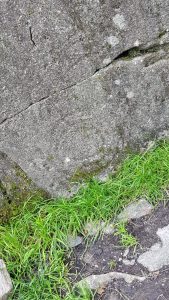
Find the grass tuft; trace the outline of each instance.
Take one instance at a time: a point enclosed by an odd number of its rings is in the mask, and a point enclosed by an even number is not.
[[[14,292],[11,299],[24,300],[58,300],[63,297],[67,300],[88,300],[92,297],[86,292],[81,296],[76,296],[71,293],[71,286],[68,280],[68,267],[65,258],[69,251],[66,238],[68,234],[84,234],[83,230],[85,222],[101,220],[107,221],[114,218],[123,208],[127,204],[139,197],[146,197],[151,203],[155,204],[164,197],[164,192],[167,188],[169,184],[169,142],[164,141],[159,143],[152,149],[142,154],[134,155],[130,155],[117,170],[116,174],[109,178],[105,183],[101,183],[96,180],[92,179],[87,182],[72,199],[68,201],[65,198],[46,200],[37,195],[30,198],[24,205],[19,215],[11,219],[8,224],[0,226],[0,257],[4,259],[13,280],[14,286]]]
[[[126,224],[124,223],[118,223],[116,226],[116,230],[117,230],[115,234],[115,235],[119,236],[121,245],[126,248],[136,246],[138,243],[137,239],[131,234],[129,233],[128,232],[126,228]]]

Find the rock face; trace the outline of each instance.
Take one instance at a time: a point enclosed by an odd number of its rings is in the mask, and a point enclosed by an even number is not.
[[[18,207],[20,203],[24,201],[34,194],[41,196],[45,195],[47,197],[46,193],[35,186],[35,184],[30,180],[22,169],[8,157],[5,153],[1,152],[0,153],[0,224],[2,220],[4,222],[8,220],[13,214],[17,212]]]
[[[0,49],[1,57],[0,66],[1,70],[0,95],[0,150],[7,155],[24,170],[31,179],[40,187],[44,188],[53,195],[58,195],[70,188],[72,181],[76,181],[82,177],[98,173],[104,169],[122,153],[128,147],[132,148],[137,147],[144,142],[162,134],[168,135],[169,101],[169,33],[169,0],[98,0],[90,1],[74,0],[70,1],[66,0],[26,1],[5,1],[0,2],[0,22],[1,32]]]

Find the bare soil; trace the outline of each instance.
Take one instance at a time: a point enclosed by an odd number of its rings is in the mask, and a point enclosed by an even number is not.
[[[138,239],[138,246],[129,249],[128,254],[125,248],[120,245],[119,237],[112,235],[105,235],[87,245],[84,242],[75,248],[72,256],[71,267],[72,274],[78,274],[76,275],[71,275],[71,280],[74,282],[93,274],[101,274],[114,271],[127,273],[140,276],[146,276],[147,279],[141,283],[137,281],[133,282],[133,284],[128,284],[123,280],[115,280],[109,285],[98,291],[95,296],[95,300],[114,300],[116,295],[118,300],[126,299],[129,300],[169,300],[169,265],[155,272],[150,272],[141,265],[136,262],[139,255],[149,249],[154,244],[159,241],[158,237],[156,234],[157,230],[169,224],[169,203],[162,202],[154,211],[150,216],[130,221],[127,227],[129,232],[133,234]],[[126,259],[128,263],[135,263],[132,265],[126,265]]]

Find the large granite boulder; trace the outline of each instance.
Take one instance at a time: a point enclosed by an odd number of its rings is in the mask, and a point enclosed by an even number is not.
[[[143,143],[157,136],[168,135],[169,123],[169,0],[102,0],[84,1],[80,0],[10,1],[5,0],[0,2],[0,59],[1,77],[0,86],[1,90],[0,99],[0,151],[4,153],[18,165],[38,186],[43,188],[53,195],[62,194],[71,187],[71,182],[92,174],[98,173],[116,162],[116,158],[128,148],[138,148]]]

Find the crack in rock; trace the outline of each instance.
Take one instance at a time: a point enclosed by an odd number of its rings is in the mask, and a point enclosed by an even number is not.
[[[127,58],[129,58],[127,60],[129,61],[137,57],[144,56],[151,53],[155,53],[163,49],[165,49],[165,47],[169,47],[169,43],[165,43],[161,45],[151,46],[147,48],[135,47],[130,48],[127,50],[126,50],[120,54],[107,64],[106,65],[102,67],[97,69],[93,74],[83,80],[67,86],[68,87],[63,88],[60,90],[58,90],[58,93],[64,91],[81,84],[101,72],[105,69],[107,68],[113,63],[117,61],[122,61]],[[31,106],[35,105],[40,102],[49,98],[49,96],[45,96],[47,97],[44,97],[34,103],[29,104],[28,106],[15,114],[9,117],[6,117],[0,124],[1,125],[2,125],[7,121],[15,117],[21,113],[25,111],[31,107]],[[31,26],[29,26],[30,36],[30,38],[35,47],[35,45],[36,45],[33,39],[32,30]],[[56,93],[56,92],[52,94],[51,95],[51,96]],[[163,58],[159,58],[159,60],[161,59]]]
[[[30,25],[29,27],[30,39],[34,47],[35,45],[36,47],[36,44],[33,38],[32,27]]]
[[[44,97],[43,97],[34,103],[30,103],[27,107],[21,110],[15,114],[4,119],[0,124],[1,125],[2,125],[7,122],[7,121],[12,119],[17,116],[29,109],[31,107],[49,98],[51,96],[46,96]]]

